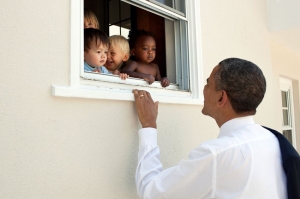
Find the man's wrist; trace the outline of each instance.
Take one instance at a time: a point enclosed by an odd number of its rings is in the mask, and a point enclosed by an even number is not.
[[[155,123],[144,123],[146,124],[142,124],[142,128],[153,128],[157,129],[157,124]]]

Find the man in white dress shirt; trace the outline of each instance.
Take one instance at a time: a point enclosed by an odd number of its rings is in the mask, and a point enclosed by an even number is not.
[[[138,165],[136,171],[136,184],[139,197],[146,199],[160,198],[175,199],[204,199],[208,198],[229,199],[287,199],[285,174],[281,164],[281,155],[277,138],[270,132],[254,122],[253,117],[264,96],[266,89],[266,81],[261,69],[251,62],[236,58],[230,58],[222,61],[214,68],[203,90],[204,98],[203,114],[214,118],[220,128],[220,132],[217,139],[205,142],[190,152],[188,160],[182,160],[178,165],[163,170],[159,157],[160,153],[157,143],[157,130],[156,122],[158,106],[158,102],[154,103],[149,93],[141,90],[133,90],[138,115],[143,128],[139,130],[139,142]]]

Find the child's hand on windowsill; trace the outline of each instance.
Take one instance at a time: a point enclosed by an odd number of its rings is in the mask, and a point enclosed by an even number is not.
[[[129,75],[125,73],[121,73],[117,70],[111,72],[113,73],[111,74],[118,75],[120,79],[125,80],[129,77]]]
[[[144,74],[143,79],[148,82],[150,83],[148,84],[152,84],[155,80],[155,79],[152,75],[148,74]]]
[[[119,73],[119,78],[123,80],[125,80],[130,76],[128,74],[124,73]]]
[[[164,77],[161,79],[161,83],[162,87],[166,87],[170,85],[170,82],[168,78],[167,77]]]

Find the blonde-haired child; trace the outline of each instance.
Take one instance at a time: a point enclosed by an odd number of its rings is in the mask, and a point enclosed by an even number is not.
[[[130,51],[129,44],[127,40],[127,39],[120,35],[114,35],[109,37],[110,43],[110,47],[109,47],[107,60],[105,66],[109,71],[116,75],[117,75],[121,72],[119,72],[122,67],[122,65],[125,65],[128,60],[130,56]]]
[[[84,28],[89,28],[100,29],[99,23],[97,18],[95,14],[90,10],[86,8],[84,10]]]

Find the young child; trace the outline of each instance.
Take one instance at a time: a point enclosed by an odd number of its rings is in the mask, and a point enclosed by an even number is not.
[[[109,39],[105,33],[99,29],[87,28],[88,29],[84,29],[84,71],[88,71],[97,72],[105,74],[113,74],[107,70],[103,65],[106,63],[108,50],[109,48]],[[121,79],[125,80],[128,76],[128,75],[124,73],[119,73],[121,74],[118,74]]]
[[[99,23],[97,18],[95,14],[90,10],[85,8],[84,11],[84,28],[89,28],[100,29]]]
[[[110,47],[108,51],[108,57],[105,66],[111,73],[117,75],[120,73],[119,71],[122,65],[125,65],[129,58],[130,52],[129,44],[127,40],[123,36],[119,35],[114,35],[109,37],[110,43]]]
[[[129,43],[130,47],[131,59],[122,70],[122,72],[127,73],[129,76],[143,79],[151,84],[155,81],[161,81],[162,87],[166,87],[170,85],[169,79],[165,77],[161,78],[160,72],[157,64],[151,62],[155,59],[156,53],[156,43],[153,35],[149,32],[143,30],[139,30],[135,32],[130,32],[129,37]]]

